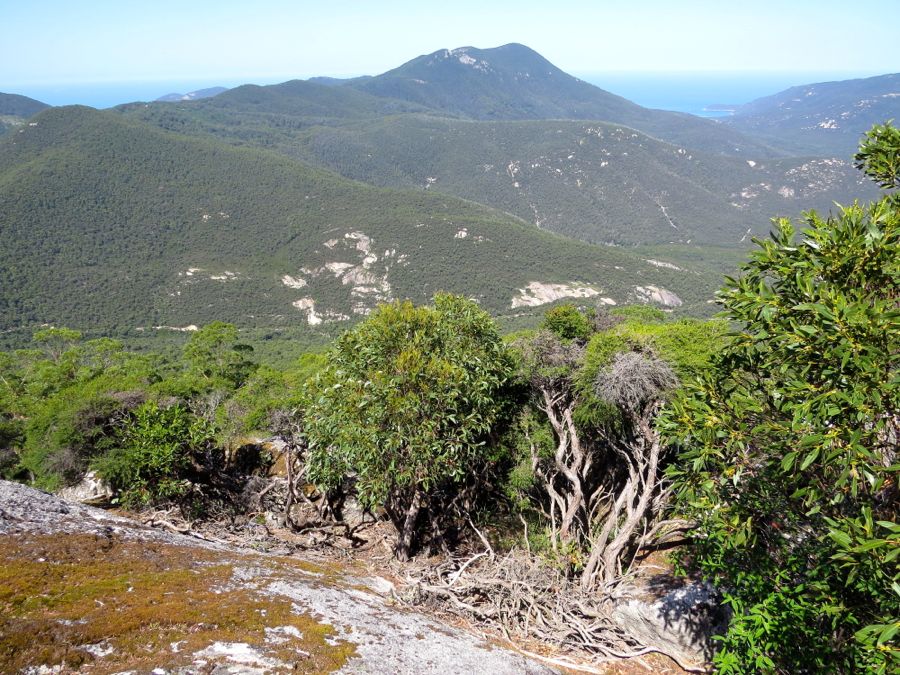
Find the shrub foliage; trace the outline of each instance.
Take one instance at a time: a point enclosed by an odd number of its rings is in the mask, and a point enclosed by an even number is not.
[[[328,367],[317,382],[306,409],[310,478],[327,488],[336,488],[352,473],[360,499],[368,506],[383,505],[400,532],[396,553],[402,558],[409,556],[418,536],[417,521],[427,512],[433,537],[441,538],[443,527],[437,523],[461,506],[462,486],[489,461],[488,437],[507,411],[507,392],[512,370],[512,360],[489,315],[473,302],[457,295],[437,294],[433,306],[415,306],[409,301],[383,305],[367,320],[342,336],[329,355]]]
[[[775,230],[719,295],[728,317],[742,326],[711,372],[672,408],[667,418],[668,431],[684,448],[674,470],[682,510],[696,521],[695,546],[687,559],[721,587],[735,614],[716,660],[720,672],[897,672],[900,602],[897,441],[900,430],[900,210],[896,196],[886,195],[876,203],[842,208],[827,218],[807,213],[800,238],[789,220],[777,220]],[[883,186],[898,188],[896,164],[900,135],[881,126],[872,131],[857,158],[866,172]]]

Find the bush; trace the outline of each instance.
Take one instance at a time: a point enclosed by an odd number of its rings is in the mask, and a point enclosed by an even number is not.
[[[666,422],[668,433],[684,447],[673,471],[681,511],[696,521],[695,545],[684,557],[721,588],[735,615],[715,660],[720,672],[897,672],[900,662],[898,646],[900,526],[897,522],[898,484],[897,440],[900,435],[900,309],[900,211],[896,197],[889,195],[869,206],[853,205],[824,220],[813,212],[805,217],[806,230],[798,241],[792,224],[783,218],[735,279],[729,279],[719,297],[729,317],[742,327],[717,360],[715,369],[672,408]],[[896,164],[900,135],[876,127],[857,159],[881,185],[897,187]]]
[[[588,317],[571,304],[563,304],[546,311],[540,326],[543,329],[550,331],[562,339],[569,340],[575,339],[585,341],[590,337],[592,330],[591,322]]]
[[[120,445],[95,461],[92,467],[115,489],[121,493],[120,500],[125,506],[135,507],[183,496],[189,484],[184,480],[194,454],[203,451],[212,440],[212,430],[206,422],[194,416],[181,404],[165,406],[155,402],[148,402],[136,409],[130,419],[125,422],[120,433]]]
[[[490,462],[490,435],[507,413],[512,360],[489,315],[472,302],[459,296],[438,294],[432,307],[416,307],[407,301],[381,306],[371,317],[343,335],[329,353],[326,371],[318,378],[308,399],[305,422],[309,445],[309,476],[325,488],[335,488],[350,474],[354,475],[359,496],[365,505],[383,505],[398,528],[397,556],[408,558],[420,536],[419,520],[427,511],[432,538],[441,540],[445,521],[453,519],[454,510],[468,508],[462,488]]]

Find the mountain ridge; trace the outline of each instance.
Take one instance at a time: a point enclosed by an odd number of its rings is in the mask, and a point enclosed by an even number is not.
[[[0,115],[9,115],[27,118],[32,116],[52,106],[43,102],[23,95],[0,92]]]
[[[17,94],[6,93],[0,92],[0,137],[12,129],[22,126],[29,118],[51,106],[35,99]]]
[[[156,99],[156,101],[165,102],[188,101],[214,97],[228,90],[228,88],[220,86],[216,86],[193,91],[183,94],[175,92],[164,95]]]
[[[439,289],[476,297],[493,314],[519,314],[545,302],[569,296],[620,303],[647,301],[703,308],[714,287],[713,275],[659,267],[625,251],[586,245],[538,230],[498,211],[438,193],[377,188],[310,167],[272,152],[168,132],[111,112],[76,106],[49,109],[35,118],[38,124],[0,142],[0,318],[0,330],[17,331],[24,340],[30,328],[49,323],[127,332],[161,326],[185,327],[222,319],[246,327],[305,326],[309,333],[349,325],[382,301],[406,297],[424,303]]]
[[[873,124],[900,117],[900,73],[892,73],[872,77],[803,84],[752,101],[736,108],[733,115],[724,119],[724,123],[738,130],[768,139],[785,147],[803,153],[815,153],[845,156],[854,153],[861,137]]]
[[[777,150],[743,135],[719,126],[714,122],[686,114],[648,109],[566,73],[534,50],[519,43],[485,49],[466,47],[440,50],[417,57],[393,69],[361,81],[350,81],[343,85],[377,95],[414,102],[455,115],[481,120],[560,119],[596,120],[623,124],[666,141],[722,154],[765,156],[778,156]]]

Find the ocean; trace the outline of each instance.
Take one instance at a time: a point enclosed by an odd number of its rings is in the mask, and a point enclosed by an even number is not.
[[[590,83],[646,107],[688,113],[705,117],[719,117],[731,114],[727,111],[708,110],[710,106],[734,106],[777,93],[791,87],[813,83],[870,76],[878,73],[776,72],[686,72],[661,73],[655,72],[588,72],[573,74]]]
[[[248,82],[241,80],[228,81],[224,77],[222,81],[200,80],[195,79],[183,80],[151,81],[47,84],[13,87],[6,87],[0,82],[0,92],[24,95],[54,106],[80,104],[100,109],[138,101],[152,101],[170,93],[184,93],[217,86],[234,87]],[[254,84],[273,84],[289,78],[282,78],[270,81],[255,81]]]
[[[706,117],[728,115],[727,111],[713,111],[706,108],[716,105],[736,105],[779,92],[791,86],[871,75],[876,73],[805,73],[743,72],[739,73],[695,72],[656,73],[652,72],[580,72],[573,74],[588,82],[646,107],[683,112]],[[134,101],[152,101],[171,92],[183,93],[216,86],[234,87],[247,82],[242,80],[186,80],[128,82],[76,83],[7,87],[0,83],[0,91],[25,95],[52,105],[82,104],[97,108],[106,108]],[[273,84],[290,78],[256,79],[253,84]]]

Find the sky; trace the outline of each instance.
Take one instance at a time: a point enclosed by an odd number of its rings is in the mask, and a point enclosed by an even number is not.
[[[345,76],[381,73],[423,53],[466,45],[490,47],[516,41],[528,45],[565,70],[576,74],[603,71],[766,71],[877,74],[900,71],[900,40],[897,36],[899,0],[769,0],[734,2],[719,0],[642,0],[625,7],[623,1],[454,0],[450,2],[371,0],[257,0],[251,3],[226,0],[0,0],[0,91],[14,91],[34,85],[152,81],[190,81],[231,86],[243,82],[268,83],[317,75]]]

